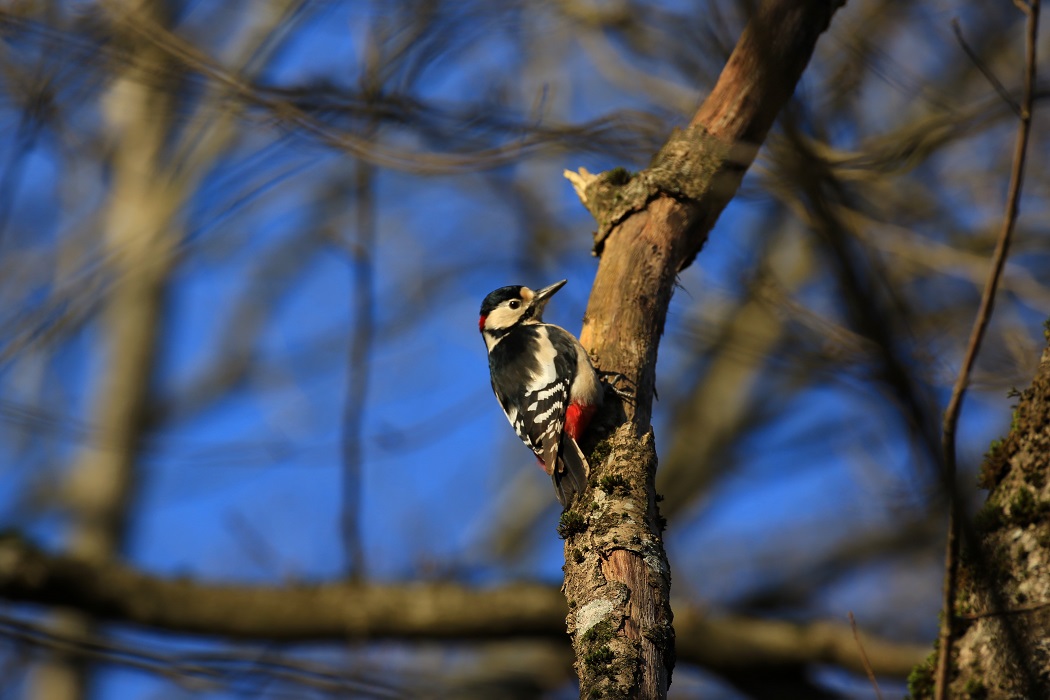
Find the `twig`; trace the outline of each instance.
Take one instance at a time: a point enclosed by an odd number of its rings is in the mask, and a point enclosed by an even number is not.
[[[858,648],[860,654],[863,667],[875,691],[876,696],[879,700],[883,700],[875,675],[863,645],[860,638],[856,622],[852,611],[849,611],[848,616],[854,639]]]
[[[51,625],[0,614],[0,648],[6,648],[9,642],[25,645],[31,648],[64,653],[85,660],[119,665],[152,673],[166,678],[188,690],[238,690],[246,680],[253,678],[277,680],[301,686],[300,690],[314,688],[331,693],[340,692],[345,696],[379,698],[401,698],[406,696],[398,686],[376,675],[356,674],[324,664],[310,662],[287,655],[249,648],[205,653],[182,653],[166,652],[151,645],[121,643],[93,633],[73,634]],[[434,683],[433,679],[420,675],[419,680]]]
[[[958,581],[960,513],[955,491],[957,465],[955,437],[961,406],[973,366],[993,310],[995,294],[1005,263],[1013,230],[1018,213],[1025,161],[1030,132],[1036,67],[1036,48],[1040,0],[1032,0],[1027,4],[1017,5],[1027,14],[1026,37],[1026,58],[1020,118],[1005,212],[991,266],[964,358],[944,416],[942,435],[942,448],[945,456],[944,477],[949,503],[949,519],[945,561],[945,576],[942,601],[943,615],[939,638],[939,655],[935,678],[934,700],[947,700],[954,630],[954,604]]]
[[[354,168],[357,240],[348,248],[353,278],[353,299],[354,327],[350,340],[347,365],[347,389],[343,417],[341,447],[343,466],[343,495],[341,518],[341,531],[347,563],[347,572],[351,580],[361,580],[365,572],[364,550],[361,529],[363,446],[362,436],[370,373],[372,348],[375,331],[373,251],[375,234],[374,217],[374,167],[360,160]]]
[[[950,22],[958,42],[973,64],[978,69],[999,95],[1018,117],[1022,117],[1021,107],[987,65],[974,51],[966,41],[963,35],[959,21],[956,17]]]
[[[1007,609],[987,611],[983,612],[957,615],[958,618],[968,620],[975,620],[993,617],[1000,617],[1016,615],[1022,615],[1043,610],[1050,608],[1050,603],[1041,603]]]

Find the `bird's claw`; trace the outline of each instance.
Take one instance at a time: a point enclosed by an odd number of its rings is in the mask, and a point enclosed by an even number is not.
[[[636,398],[633,392],[626,389],[622,389],[617,385],[622,381],[634,385],[629,378],[621,372],[605,370],[597,370],[598,374],[603,378],[603,383],[622,399],[634,403]]]

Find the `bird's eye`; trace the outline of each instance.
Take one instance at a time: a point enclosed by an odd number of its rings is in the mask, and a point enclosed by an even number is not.
[[[521,306],[521,302],[517,300],[513,300],[509,302],[509,308],[512,309],[517,309]]]

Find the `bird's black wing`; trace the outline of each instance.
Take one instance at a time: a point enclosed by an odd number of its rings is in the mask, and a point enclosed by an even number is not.
[[[499,372],[491,371],[492,386],[496,396],[519,437],[542,461],[547,472],[553,475],[557,470],[559,447],[576,359],[576,348],[558,333],[549,333],[545,325],[529,325],[514,330],[503,337],[493,348],[489,355],[490,371],[498,366]]]

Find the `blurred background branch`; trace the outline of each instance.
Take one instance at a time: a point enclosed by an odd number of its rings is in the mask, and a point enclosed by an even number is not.
[[[38,544],[1,547],[23,565],[1,589],[0,695],[65,698],[360,696],[562,698],[574,695],[557,585],[562,579],[556,503],[489,397],[483,347],[472,325],[482,295],[503,284],[539,285],[570,278],[548,318],[577,332],[594,272],[588,215],[559,175],[566,168],[639,170],[710,91],[756,2],[715,0],[699,8],[661,0],[504,2],[426,0],[12,1],[0,8],[0,501],[0,525]],[[654,412],[680,647],[671,698],[873,697],[845,618],[855,612],[885,697],[904,695],[906,669],[936,635],[944,501],[936,472],[937,419],[959,366],[1000,216],[1016,119],[1023,88],[1016,76],[1025,20],[1011,3],[852,1],[838,12],[802,81],[694,265],[679,275],[660,351]],[[976,466],[1010,427],[1014,394],[1037,374],[1042,322],[1050,312],[1049,173],[1030,168],[999,297],[957,429],[963,508],[977,508]],[[343,596],[309,614],[333,627],[323,640],[223,634],[263,589],[276,601],[362,588],[403,596],[368,611],[376,624],[409,624],[413,591],[454,590],[476,632],[418,639],[366,636],[346,646],[344,620],[367,600]],[[210,627],[172,632],[155,621],[180,605],[133,604],[138,589],[100,587],[112,575],[186,592],[229,590]],[[1035,81],[1030,153],[1047,153],[1046,83]],[[91,585],[97,593],[127,613],[118,617],[62,597]],[[70,584],[47,598],[32,586],[62,563]],[[524,613],[533,594],[547,605],[535,621]]]

